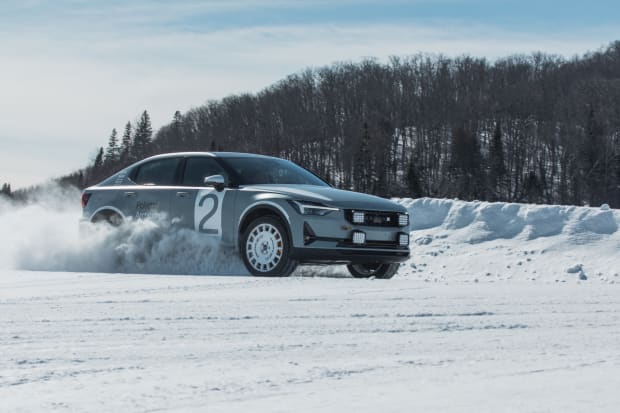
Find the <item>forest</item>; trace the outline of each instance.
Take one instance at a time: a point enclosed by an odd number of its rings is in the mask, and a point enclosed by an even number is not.
[[[620,40],[604,48],[571,59],[547,54],[516,55],[493,60],[468,56],[451,57],[424,54],[391,58],[386,62],[370,59],[309,69],[293,74],[255,94],[241,94],[207,102],[184,113],[176,112],[168,124],[153,132],[147,110],[134,123],[128,122],[120,132],[114,130],[89,166],[62,178],[61,182],[82,187],[91,185],[129,164],[152,154],[183,151],[236,151],[272,155],[292,160],[319,175],[336,187],[371,193],[381,196],[441,197],[477,200],[600,206],[603,202],[620,209]]]

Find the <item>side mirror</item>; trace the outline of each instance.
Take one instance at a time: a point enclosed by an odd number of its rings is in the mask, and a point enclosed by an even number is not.
[[[204,178],[204,182],[205,186],[211,186],[215,188],[218,192],[220,192],[224,189],[225,185],[225,178],[221,175],[213,175]]]

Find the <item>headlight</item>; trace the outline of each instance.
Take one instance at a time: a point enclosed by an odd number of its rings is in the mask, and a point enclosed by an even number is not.
[[[315,202],[307,201],[289,201],[293,207],[297,210],[297,212],[303,215],[314,215],[323,216],[335,211],[339,211],[339,208],[331,207],[320,204]]]

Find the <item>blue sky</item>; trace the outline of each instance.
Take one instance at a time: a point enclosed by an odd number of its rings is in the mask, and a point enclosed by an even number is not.
[[[471,54],[491,59],[512,54],[539,51],[570,56],[599,48],[620,37],[620,8],[611,1],[572,2],[568,1],[415,0],[409,1],[342,0],[288,1],[283,0],[165,1],[1,0],[0,8],[0,182],[9,181],[16,187],[34,184],[84,166],[97,147],[105,144],[112,127],[121,129],[127,120],[134,120],[145,108],[151,113],[155,128],[168,122],[175,110],[185,111],[210,99],[217,99],[233,93],[256,92],[287,75],[309,66],[321,66],[344,60],[356,61],[371,55],[385,61],[391,55],[407,55],[420,52],[453,55]]]
[[[345,1],[280,1],[276,0],[244,1],[113,1],[4,1],[4,12],[0,19],[3,25],[48,24],[54,22],[74,24],[84,18],[95,18],[104,24],[148,20],[150,24],[145,30],[157,28],[202,32],[261,25],[306,24],[335,24],[420,23],[450,20],[491,25],[520,30],[550,31],[563,27],[579,29],[600,26],[616,26],[619,22],[620,12],[617,2],[606,0],[590,1],[474,0],[395,0],[373,1],[369,0]],[[548,27],[556,22],[560,27]]]

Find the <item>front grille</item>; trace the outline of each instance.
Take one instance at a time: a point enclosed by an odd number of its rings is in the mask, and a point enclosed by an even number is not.
[[[358,210],[345,210],[345,217],[347,220],[349,222],[356,225],[375,226],[384,227],[399,227],[399,214],[395,212],[372,211]],[[353,221],[353,216],[354,212],[360,212],[364,213],[364,223],[357,223]]]

